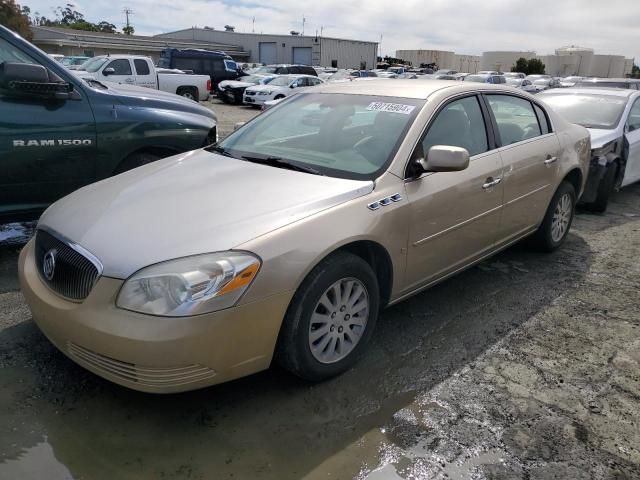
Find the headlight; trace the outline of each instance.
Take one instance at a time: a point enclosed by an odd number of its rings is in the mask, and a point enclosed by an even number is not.
[[[126,280],[117,297],[116,306],[120,308],[147,314],[174,317],[197,315],[231,307],[238,301],[254,279],[262,263],[257,257],[247,252],[222,252],[182,258],[161,263],[142,269]]]
[[[270,91],[260,91],[259,90],[258,95],[270,95],[274,92]]]

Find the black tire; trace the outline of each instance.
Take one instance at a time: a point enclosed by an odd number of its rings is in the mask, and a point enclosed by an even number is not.
[[[114,173],[115,174],[119,174],[132,169],[148,164],[160,159],[162,157],[156,154],[148,152],[139,152],[131,155],[121,162],[118,166]]]
[[[274,96],[274,100],[277,100],[285,98],[285,96],[280,94],[281,95],[277,95],[275,98]]]
[[[586,205],[586,207],[589,211],[601,213],[606,211],[610,197],[614,190],[618,167],[616,162],[612,162],[607,166],[606,171],[599,185],[596,197],[594,201]]]
[[[223,103],[230,104],[234,103],[235,99],[235,97],[234,96],[230,97],[227,93],[228,92],[225,92],[220,95],[219,96]]]
[[[380,302],[379,288],[377,278],[371,266],[360,257],[346,252],[338,252],[325,259],[309,273],[295,294],[285,316],[276,347],[275,360],[283,367],[304,380],[311,381],[321,381],[338,375],[349,369],[357,360],[368,344],[376,324]],[[369,302],[368,317],[360,338],[351,351],[343,358],[332,363],[321,363],[313,354],[310,347],[311,317],[324,293],[338,281],[356,279],[364,285]],[[338,316],[335,323],[341,321]]]
[[[531,238],[532,246],[540,251],[551,252],[560,247],[565,240],[569,231],[575,214],[576,200],[576,194],[575,189],[572,184],[565,181],[560,184],[549,205],[543,220],[538,229]],[[571,203],[570,213],[567,226],[560,238],[554,238],[553,230],[554,220],[554,216],[561,200],[565,195],[569,196]]]
[[[195,87],[179,87],[176,93],[179,95],[197,102],[199,101],[198,89]]]

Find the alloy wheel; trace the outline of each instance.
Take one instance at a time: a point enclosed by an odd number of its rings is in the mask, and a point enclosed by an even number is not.
[[[309,329],[309,347],[314,358],[321,363],[328,364],[337,362],[348,356],[356,347],[365,331],[370,310],[368,293],[364,284],[356,278],[344,278],[335,282],[322,294],[313,311]]]
[[[560,197],[557,204],[553,215],[551,229],[551,237],[554,242],[560,242],[566,233],[570,223],[573,211],[573,202],[571,196],[567,193],[566,193]]]

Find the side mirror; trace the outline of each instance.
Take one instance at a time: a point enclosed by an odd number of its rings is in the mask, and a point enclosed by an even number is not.
[[[431,147],[428,152],[426,159],[418,159],[417,162],[422,170],[426,172],[449,172],[465,170],[469,165],[469,153],[465,148],[450,146],[437,145]]]
[[[62,80],[59,76],[40,65],[20,63],[13,63],[5,62],[0,64],[0,89],[4,90],[11,93],[22,96],[44,98],[51,98],[61,100],[72,98],[73,90],[73,85]]]
[[[245,122],[237,122],[234,126],[234,131],[235,131],[242,127],[247,123]]]
[[[289,88],[293,89],[298,85],[294,83],[295,84],[291,84]]]
[[[105,68],[102,73],[103,73],[103,75],[107,76],[115,74],[115,69],[111,67],[107,67],[109,68]]]

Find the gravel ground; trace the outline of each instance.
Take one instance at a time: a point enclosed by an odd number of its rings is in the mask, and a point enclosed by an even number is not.
[[[0,245],[0,479],[299,479],[526,479],[640,479],[640,296],[640,184],[616,194],[607,215],[579,214],[563,249],[550,255],[534,253],[521,244],[383,313],[368,352],[356,367],[341,377],[311,386],[276,368],[230,383],[180,395],[156,396],[125,390],[85,371],[56,351],[37,329],[18,290],[16,276],[17,245]],[[256,114],[241,107],[212,104],[213,109],[233,109],[238,117]],[[227,129],[237,121],[225,113]]]

